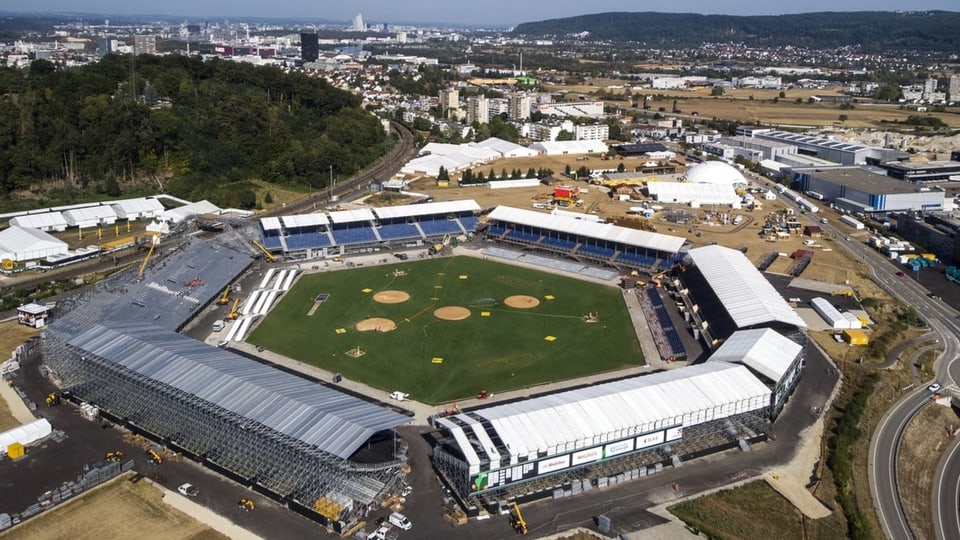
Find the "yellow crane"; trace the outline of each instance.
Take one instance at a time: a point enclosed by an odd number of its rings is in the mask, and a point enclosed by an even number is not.
[[[276,257],[269,252],[270,251],[257,240],[250,241],[263,253],[265,257],[268,262],[275,262]]]
[[[231,288],[229,285],[223,292],[217,301],[218,305],[225,305],[230,302],[229,293],[231,290]]]
[[[151,256],[154,251],[156,246],[159,242],[159,236],[153,235],[155,236],[151,236],[151,242],[150,247],[140,267],[139,266],[138,276],[142,277],[145,271],[148,262]]]
[[[237,309],[239,302],[239,298],[234,300],[233,305],[230,310],[226,316],[227,320],[234,320],[238,318],[240,314]]]
[[[522,515],[519,506],[514,502],[510,503],[512,509],[511,516],[511,526],[518,534],[525,534],[529,531],[527,525]]]

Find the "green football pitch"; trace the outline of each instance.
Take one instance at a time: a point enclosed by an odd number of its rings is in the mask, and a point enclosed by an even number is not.
[[[482,390],[494,393],[642,365],[643,359],[627,309],[617,288],[476,258],[460,256],[303,275],[249,336],[247,342],[387,391],[409,392],[410,398],[434,405],[472,397]],[[461,307],[461,320],[446,320],[436,317],[437,308]],[[529,297],[530,306],[509,307],[506,299],[520,295]],[[370,331],[357,330],[369,319]],[[382,303],[383,296],[392,296],[395,303]]]

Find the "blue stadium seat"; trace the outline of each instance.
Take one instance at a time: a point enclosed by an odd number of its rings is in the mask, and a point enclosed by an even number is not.
[[[368,243],[377,241],[376,235],[373,229],[367,225],[357,226],[338,228],[334,227],[332,231],[336,244],[341,245],[346,245]]]
[[[458,218],[460,222],[464,229],[468,232],[475,232],[478,226],[479,222],[478,217],[472,216],[462,216]]]
[[[572,251],[577,244],[575,241],[562,239],[555,237],[546,236],[541,243],[544,245],[558,248],[567,251]]]
[[[590,255],[602,258],[609,258],[613,256],[615,252],[615,250],[611,248],[603,247],[587,243],[588,244],[582,244],[577,253],[579,254]]]
[[[380,236],[383,240],[406,239],[421,238],[422,236],[420,232],[414,224],[408,223],[393,223],[391,224],[381,224],[378,230]]]
[[[449,220],[445,219],[437,219],[420,221],[420,226],[426,235],[430,236],[446,234],[461,234],[462,232],[457,221]]]

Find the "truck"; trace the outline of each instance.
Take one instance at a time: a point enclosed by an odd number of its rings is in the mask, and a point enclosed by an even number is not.
[[[199,494],[199,490],[193,485],[189,483],[184,483],[177,488],[177,491],[182,495],[186,497],[195,497]]]
[[[863,230],[865,227],[863,223],[855,218],[848,215],[844,215],[840,217],[840,221],[858,230]]]

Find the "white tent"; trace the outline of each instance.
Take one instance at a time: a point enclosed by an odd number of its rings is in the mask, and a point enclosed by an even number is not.
[[[65,231],[68,225],[61,212],[45,212],[43,213],[32,214],[13,217],[10,221],[10,225],[27,228],[38,229],[44,231]]]
[[[139,198],[118,201],[111,205],[113,209],[119,218],[133,220],[158,217],[163,213],[164,209],[162,204],[159,200],[151,198]]]
[[[608,153],[609,147],[601,141],[591,140],[582,140],[580,141],[543,141],[532,144],[530,148],[540,154],[551,155],[577,154],[598,153]]]
[[[21,261],[41,259],[47,256],[66,253],[69,245],[45,232],[36,229],[12,226],[0,232],[0,258],[12,261]]]
[[[9,430],[0,434],[0,449],[6,450],[8,446],[14,443],[19,443],[25,446],[50,435],[52,431],[52,427],[48,420],[42,418],[33,422]]]
[[[221,212],[220,208],[205,200],[197,202],[191,203],[180,207],[167,210],[163,212],[162,219],[169,222],[177,223],[194,216],[202,214],[219,214]]]
[[[708,362],[718,361],[743,364],[774,383],[778,383],[788,372],[802,350],[802,346],[773,330],[768,328],[735,331],[709,358]]]
[[[109,206],[89,206],[91,207],[77,208],[64,211],[63,214],[64,218],[70,226],[75,226],[81,228],[86,228],[95,227],[99,225],[109,225],[115,223],[117,216],[116,212]]]

